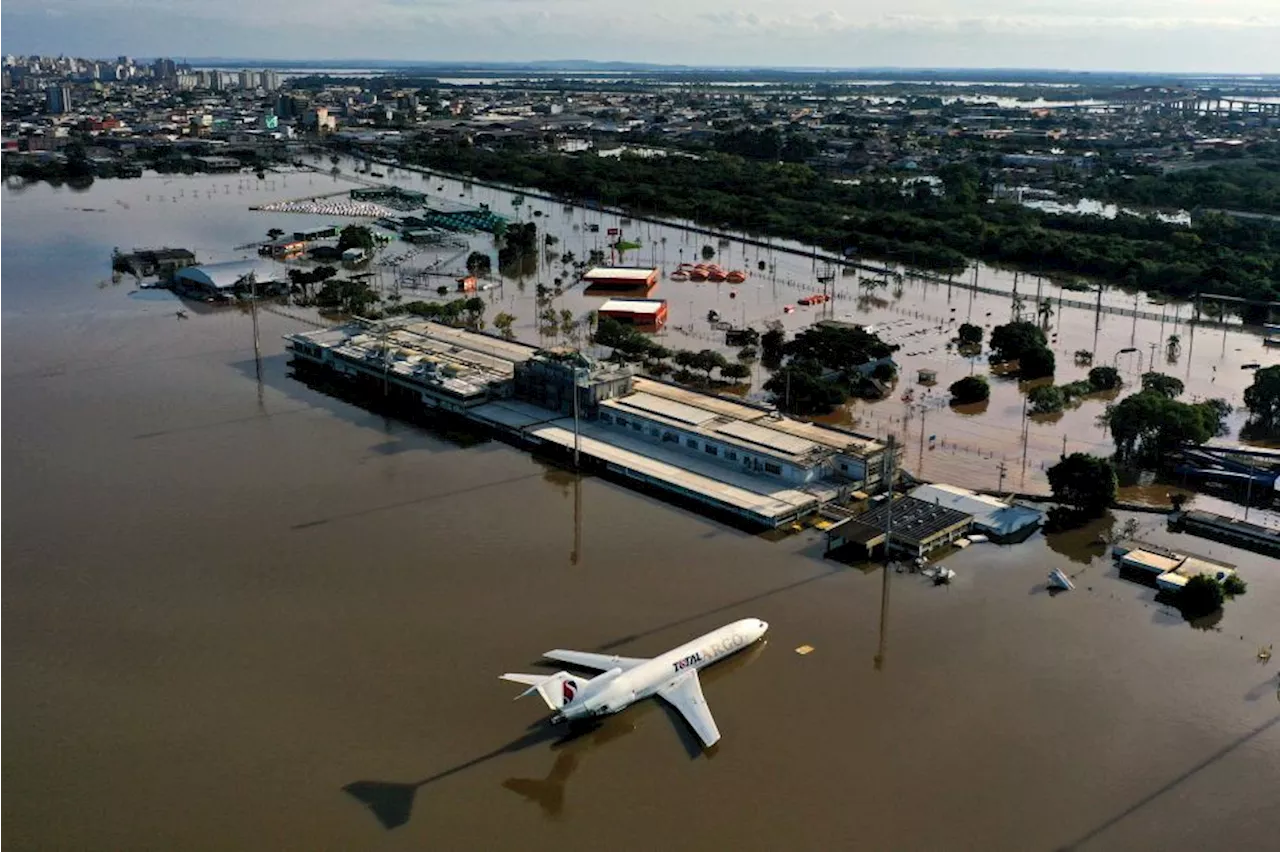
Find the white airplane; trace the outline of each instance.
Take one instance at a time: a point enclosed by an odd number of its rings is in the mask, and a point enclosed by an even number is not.
[[[731,623],[657,657],[648,659],[556,649],[543,654],[546,658],[604,672],[593,678],[579,677],[563,671],[550,675],[507,673],[500,678],[530,686],[517,699],[537,692],[555,713],[550,720],[552,724],[615,714],[635,702],[656,695],[664,699],[680,712],[704,744],[709,747],[720,739],[720,733],[704,699],[697,671],[748,647],[762,638],[769,626],[762,620],[751,618]]]

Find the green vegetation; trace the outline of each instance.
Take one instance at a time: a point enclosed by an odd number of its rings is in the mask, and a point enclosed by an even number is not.
[[[1224,589],[1216,579],[1206,574],[1200,574],[1191,578],[1176,594],[1176,604],[1184,617],[1190,620],[1205,617],[1221,610],[1225,599]]]
[[[1053,352],[1045,346],[1038,346],[1024,351],[1019,359],[1019,376],[1026,381],[1053,375],[1056,365],[1056,360]]]
[[[1280,214],[1280,161],[1264,161],[1257,163],[1233,163],[1159,174],[1117,176],[1097,183],[1090,191],[1120,202],[1153,207],[1178,207],[1190,210],[1199,207],[1204,207]]]
[[[1066,397],[1061,387],[1048,385],[1035,388],[1028,392],[1027,396],[1032,414],[1050,414],[1062,411],[1066,403]]]
[[[982,342],[984,333],[981,326],[965,322],[959,326],[957,340],[961,346],[980,346]]]
[[[1117,479],[1114,467],[1109,460],[1083,453],[1072,453],[1046,471],[1055,500],[1073,507],[1078,514],[1078,520],[1100,517],[1115,499],[1117,488]]]
[[[338,251],[342,252],[350,248],[361,248],[367,253],[372,253],[376,244],[372,231],[367,227],[353,224],[343,228],[339,235]]]
[[[1058,386],[1047,386],[1035,388],[1028,392],[1028,400],[1033,414],[1044,414],[1055,413],[1091,394],[1116,388],[1122,384],[1119,373],[1115,368],[1104,366],[1091,369],[1086,380],[1078,381]]]
[[[852,328],[813,326],[802,331],[792,340],[784,342],[784,332],[773,328],[761,338],[764,364],[779,365],[785,356],[788,362],[763,385],[773,396],[776,404],[785,411],[801,414],[826,413],[854,394],[879,397],[881,391],[868,376],[868,372],[882,382],[891,380],[897,374],[892,364],[885,360],[900,347],[887,344],[876,335],[858,327]],[[879,362],[869,370],[863,369],[874,362]]]
[[[468,256],[466,260],[466,269],[470,274],[478,276],[486,276],[490,274],[491,270],[491,257],[486,253],[478,251],[473,251]]]
[[[1119,388],[1123,383],[1119,372],[1116,368],[1108,366],[1100,366],[1090,369],[1088,376],[1088,382],[1091,387],[1097,390],[1108,390]]]
[[[1047,339],[1043,330],[1031,322],[1017,321],[997,326],[991,330],[989,345],[992,351],[988,359],[993,364],[1019,360],[1026,351],[1047,346]]]
[[[287,273],[291,286],[301,291],[303,303],[309,303],[312,299],[312,285],[322,284],[337,275],[337,269],[327,265],[323,265],[308,270],[297,268],[288,268]]]
[[[483,317],[486,307],[485,302],[477,297],[455,299],[445,303],[433,303],[418,301],[408,302],[386,313],[407,313],[448,324],[479,330],[483,328]]]
[[[504,230],[500,238],[501,246],[498,254],[500,269],[520,268],[525,260],[531,258],[536,261],[537,241],[537,226],[533,222],[509,224]]]
[[[901,347],[884,343],[879,336],[860,327],[849,328],[820,326],[813,326],[803,330],[783,346],[783,353],[790,358],[813,360],[828,369],[847,371],[876,360],[887,358]]]
[[[1222,587],[1225,594],[1228,598],[1233,598],[1247,593],[1247,583],[1236,574],[1228,574],[1222,581]]]
[[[335,310],[348,315],[367,316],[371,313],[379,298],[376,292],[366,283],[362,281],[340,280],[332,279],[326,281],[315,298],[316,304],[323,309]]]
[[[815,362],[801,359],[792,361],[774,373],[764,385],[764,389],[771,393],[779,409],[798,414],[826,414],[843,403],[847,397],[843,388],[835,381],[824,377],[822,367]]]
[[[719,134],[714,137],[713,144],[716,150],[728,154],[733,154],[747,158],[800,163],[818,153],[818,145],[805,135],[789,132],[785,136],[774,127],[761,130],[746,128]]]
[[[969,376],[954,382],[949,389],[952,396],[951,404],[969,404],[983,401],[988,399],[990,395],[990,388],[987,379],[983,376]]]
[[[1158,466],[1167,455],[1184,443],[1201,444],[1222,431],[1225,419],[1231,408],[1224,400],[1213,400],[1191,404],[1177,401],[1156,390],[1142,390],[1109,407],[1105,416],[1115,442],[1117,459],[1123,463]]]
[[[1245,390],[1243,399],[1245,407],[1249,412],[1253,422],[1264,432],[1273,432],[1280,424],[1280,364],[1257,370],[1250,387]]]
[[[1200,291],[1273,300],[1280,294],[1280,241],[1265,229],[1221,216],[1204,216],[1192,228],[1138,216],[1049,215],[1005,200],[987,204],[984,174],[971,165],[944,168],[945,195],[903,194],[896,181],[869,179],[855,185],[834,183],[807,166],[710,152],[701,159],[581,156],[530,152],[522,141],[495,149],[422,143],[406,147],[404,159],[482,179],[536,187],[552,193],[645,212],[790,239],[840,252],[905,261],[913,266],[958,273],[973,258],[1053,272],[1090,276],[1183,298]],[[748,148],[757,148],[759,139],[744,140]]]
[[[785,341],[785,332],[778,328],[774,328],[764,333],[761,338],[761,360],[764,365],[771,368],[780,365],[784,356],[783,348]]]
[[[721,376],[728,380],[739,381],[748,378],[751,374],[751,369],[748,365],[741,363],[730,363],[720,368]]]
[[[1172,400],[1183,393],[1184,387],[1183,382],[1174,377],[1155,372],[1147,372],[1142,375],[1141,380],[1142,391],[1155,393]]]
[[[501,312],[493,318],[493,327],[497,329],[504,339],[510,340],[514,338],[513,327],[516,317],[509,313],[505,312]]]

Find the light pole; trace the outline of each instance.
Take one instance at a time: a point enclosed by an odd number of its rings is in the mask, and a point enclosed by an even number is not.
[[[574,429],[573,463],[575,471],[579,471],[580,443],[579,380],[581,368],[576,365],[573,368],[573,407]]]
[[[1142,353],[1135,346],[1128,346],[1117,351],[1117,352],[1113,357],[1113,362],[1112,366],[1116,367],[1118,363],[1118,358],[1120,354],[1127,354],[1137,352],[1139,357],[1139,372],[1141,372],[1141,363]]]

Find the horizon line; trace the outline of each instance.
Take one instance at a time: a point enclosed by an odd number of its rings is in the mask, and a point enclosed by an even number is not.
[[[214,63],[294,65],[347,65],[364,70],[395,70],[419,68],[456,69],[536,69],[548,71],[566,71],[583,70],[569,66],[594,66],[600,70],[640,69],[654,71],[723,72],[781,72],[815,74],[897,72],[923,73],[985,72],[1006,74],[1024,72],[1040,74],[1106,76],[1160,77],[1280,78],[1280,71],[1231,72],[1207,70],[1190,71],[1093,69],[1042,66],[988,65],[957,66],[873,65],[864,66],[725,64],[698,65],[685,63],[667,63],[636,60],[549,59],[517,60],[424,60],[353,57],[285,58],[241,56],[176,56],[172,54],[134,56],[135,61],[169,59],[184,63]],[[71,56],[65,52],[56,55],[72,58],[110,61],[118,57]],[[13,56],[47,56],[51,54],[14,52]]]

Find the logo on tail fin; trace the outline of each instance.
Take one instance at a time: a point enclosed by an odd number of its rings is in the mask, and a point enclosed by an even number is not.
[[[571,702],[576,694],[577,688],[576,682],[572,680],[565,680],[562,685],[562,690],[563,704],[566,705]]]

